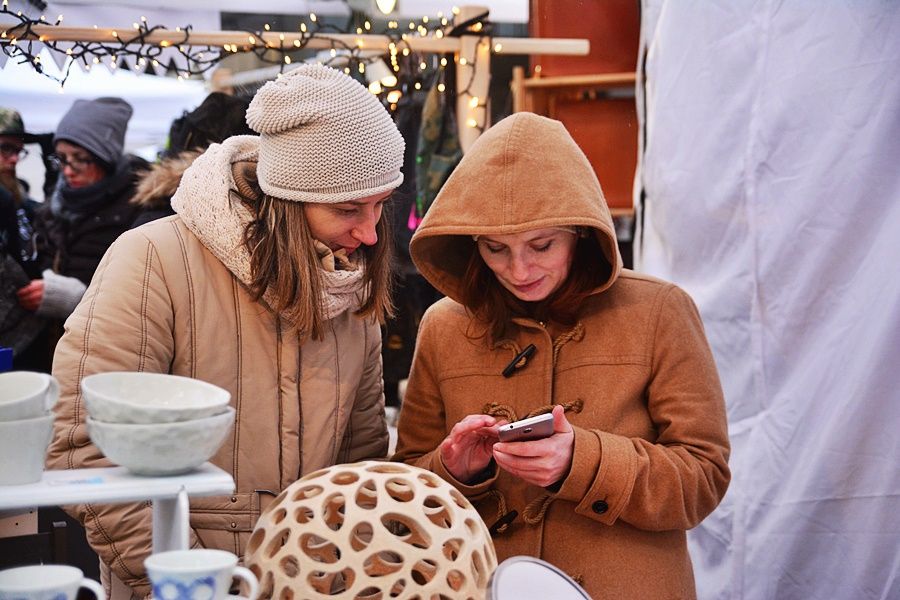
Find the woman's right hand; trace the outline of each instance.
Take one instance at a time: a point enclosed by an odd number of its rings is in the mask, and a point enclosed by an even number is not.
[[[447,437],[442,442],[439,447],[440,456],[445,467],[453,477],[462,483],[469,483],[482,471],[487,468],[493,458],[492,451],[493,444],[499,440],[497,431],[500,423],[493,417],[486,415],[469,415],[454,425]]]
[[[43,280],[39,279],[35,279],[28,284],[17,291],[18,301],[23,308],[30,311],[36,311],[40,306],[43,298],[45,285]]]

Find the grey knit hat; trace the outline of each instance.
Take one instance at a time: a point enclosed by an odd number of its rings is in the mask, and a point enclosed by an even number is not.
[[[62,140],[74,143],[84,148],[108,165],[115,165],[122,156],[126,129],[133,112],[131,105],[121,98],[105,97],[92,100],[76,100],[60,122],[54,135],[53,143]]]
[[[247,123],[260,134],[257,174],[260,187],[267,194],[281,199],[317,203],[339,203],[370,196],[396,188],[403,180],[401,169],[404,153],[404,141],[390,116],[378,99],[362,85],[342,72],[319,64],[304,64],[274,81],[268,82],[255,95],[247,112]]]

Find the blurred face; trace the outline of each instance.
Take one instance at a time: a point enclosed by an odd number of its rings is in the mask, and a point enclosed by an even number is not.
[[[23,156],[23,139],[12,136],[0,136],[0,174],[10,176],[14,176],[16,171],[16,165]]]
[[[304,203],[304,212],[313,237],[326,245],[333,251],[345,249],[349,255],[361,245],[373,246],[377,241],[376,225],[381,217],[384,204],[391,196],[391,192],[386,192],[352,201],[333,204],[311,203]]]
[[[542,301],[555,292],[567,278],[572,264],[577,237],[576,233],[550,228],[506,235],[490,235],[480,236],[476,242],[480,255],[502,286],[520,300],[530,302]]]
[[[62,173],[69,187],[78,188],[90,186],[102,180],[105,176],[104,170],[94,159],[90,152],[80,146],[61,140],[55,144],[55,153]]]

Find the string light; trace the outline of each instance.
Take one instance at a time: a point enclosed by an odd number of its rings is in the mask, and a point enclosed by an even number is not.
[[[334,25],[323,23],[314,12],[298,22],[300,35],[269,37],[273,26],[266,22],[260,31],[246,31],[245,43],[198,44],[191,39],[192,26],[176,27],[170,30],[162,26],[151,26],[143,15],[125,28],[109,29],[107,41],[54,41],[51,28],[36,34],[35,27],[49,28],[62,22],[63,15],[58,16],[55,23],[49,23],[43,15],[37,20],[22,15],[19,10],[16,24],[4,24],[0,34],[4,41],[0,46],[0,52],[32,65],[36,70],[64,85],[72,66],[76,64],[87,71],[99,63],[113,71],[121,66],[130,70],[166,70],[180,81],[197,76],[216,66],[227,55],[252,52],[260,61],[280,66],[279,75],[295,61],[288,53],[303,49],[313,39],[326,39],[330,43],[326,56],[339,61],[343,55],[346,62],[335,66],[350,75],[367,77],[370,91],[378,95],[387,106],[395,109],[404,92],[411,89],[420,90],[432,84],[434,70],[448,66],[449,53],[433,62],[412,51],[409,40],[428,35],[436,39],[446,37],[446,28],[451,22],[440,13],[434,18],[426,15],[404,27],[395,19],[387,22],[388,52],[383,61],[378,51],[365,49],[368,43],[363,34],[373,31],[373,21],[366,19],[355,29],[360,36],[351,43],[330,33],[346,34]],[[39,41],[50,51],[64,55],[66,66],[58,76],[46,72],[32,44]],[[490,51],[490,23],[478,21],[468,28],[479,31],[480,42]],[[4,0],[0,18],[13,14],[8,8],[8,0]],[[443,94],[448,88],[439,80],[437,89]],[[376,62],[384,72],[374,76]],[[458,91],[459,96],[471,97],[467,90]],[[466,76],[474,79],[475,69],[469,69]],[[471,64],[462,57],[460,65]],[[105,31],[93,24],[93,30]]]

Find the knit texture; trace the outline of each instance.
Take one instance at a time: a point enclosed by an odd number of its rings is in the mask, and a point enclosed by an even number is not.
[[[253,99],[247,112],[247,123],[260,134],[258,176],[261,189],[267,194],[281,199],[319,203],[339,203],[367,197],[394,189],[402,183],[403,138],[380,101],[362,85],[340,71],[318,64],[305,64],[262,87]]]
[[[40,304],[36,312],[38,316],[50,318],[64,319],[71,315],[83,296],[87,286],[80,280],[74,277],[69,277],[58,274],[47,268],[42,275],[44,283],[44,293]]]
[[[127,125],[133,113],[131,105],[121,98],[113,97],[106,97],[93,100],[76,100],[61,120],[54,135],[53,143],[63,140],[72,142],[84,148],[108,165],[115,165],[122,156]]]
[[[257,156],[258,138],[254,136],[233,136],[221,144],[214,144],[187,169],[172,200],[172,206],[190,230],[213,255],[217,257],[245,286],[251,282],[250,254],[243,241],[243,233],[252,219],[251,213],[233,190],[239,188],[233,177],[233,164],[244,162],[255,163]],[[322,283],[321,305],[325,319],[332,319],[345,311],[358,309],[364,291],[363,268],[336,270],[334,265],[349,266],[340,262],[346,258],[326,256],[317,245],[323,268],[319,270]],[[270,306],[274,305],[274,297],[270,289],[263,294],[263,300]]]

